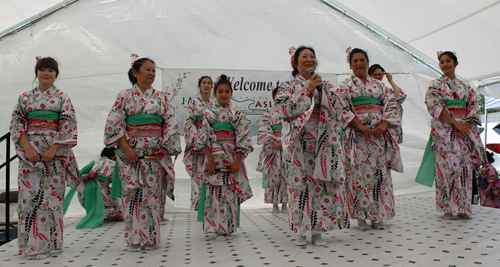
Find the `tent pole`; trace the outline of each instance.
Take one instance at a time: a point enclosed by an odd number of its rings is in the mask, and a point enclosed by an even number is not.
[[[485,109],[485,133],[484,148],[486,148],[487,142],[487,135],[488,127],[487,129],[488,117],[488,111],[489,110]]]

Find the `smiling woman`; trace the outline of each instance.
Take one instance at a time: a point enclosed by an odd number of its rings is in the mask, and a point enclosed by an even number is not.
[[[455,72],[458,62],[455,53],[448,51],[438,53],[439,66],[444,74],[438,79],[431,82],[425,96],[425,103],[429,113],[432,117],[431,122],[431,135],[424,155],[431,155],[429,168],[424,163],[420,168],[417,179],[429,169],[431,177],[434,175],[436,191],[436,210],[443,213],[443,219],[455,219],[454,212],[459,217],[467,219],[472,218],[471,202],[472,188],[472,174],[473,164],[486,164],[486,154],[479,136],[479,131],[478,127],[481,123],[479,117],[479,106],[476,93],[469,85],[456,78]]]
[[[160,223],[164,212],[165,196],[170,197],[173,201],[174,182],[175,178],[171,156],[177,156],[181,152],[179,132],[174,110],[168,101],[165,93],[151,88],[156,75],[154,61],[147,58],[142,58],[134,61],[128,75],[133,87],[119,93],[107,119],[104,136],[104,142],[107,147],[119,146],[116,151],[118,172],[122,185],[115,179],[113,184],[124,191],[112,195],[112,197],[123,197],[126,206],[125,223],[125,240],[129,247],[129,251],[152,250],[160,243]]]
[[[339,97],[343,99],[346,104],[340,117],[344,133],[343,140],[345,149],[347,166],[347,202],[351,216],[357,219],[358,223],[357,228],[361,230],[366,230],[372,228],[365,221],[371,219],[372,226],[378,229],[386,228],[383,223],[395,217],[395,208],[391,169],[400,172],[404,171],[397,139],[396,129],[402,125],[402,115],[399,107],[406,97],[402,91],[398,102],[392,90],[379,81],[370,77],[367,72],[369,61],[368,55],[364,50],[356,48],[351,51],[349,47],[348,51],[348,62],[353,74],[350,78],[344,80],[336,91]]]
[[[336,115],[343,105],[332,90],[333,86],[327,81],[323,81],[320,75],[316,73],[312,75],[307,71],[311,68],[316,69],[317,63],[314,49],[303,46],[297,49],[293,46],[290,50],[293,79],[280,85],[275,99],[279,114],[286,122],[283,127],[281,143],[283,151],[283,156],[287,163],[288,189],[288,217],[291,230],[297,235],[295,244],[299,246],[307,245],[307,236],[312,234],[312,241],[315,245],[323,246],[327,244],[321,237],[322,232],[340,229],[349,227],[349,218],[344,202],[344,176],[343,152],[338,132],[338,123]]]
[[[12,140],[16,147],[16,152],[20,158],[18,182],[19,188],[19,219],[18,236],[19,254],[27,255],[29,259],[41,259],[49,257],[52,250],[62,250],[63,246],[63,201],[65,189],[65,184],[83,194],[83,181],[78,171],[78,167],[72,149],[77,143],[77,123],[74,109],[69,97],[53,85],[59,74],[58,63],[52,57],[39,58],[35,67],[36,79],[40,80],[37,87],[22,94],[12,114],[10,129]]]
[[[206,233],[216,234],[216,241],[223,241],[233,239],[232,234],[237,230],[239,219],[239,205],[253,196],[249,183],[244,160],[253,150],[252,138],[245,115],[231,106],[230,100],[233,92],[231,84],[226,75],[222,75],[215,85],[214,89],[216,100],[206,110],[195,143],[195,149],[200,150],[205,150],[206,160],[203,165],[204,171],[201,180],[205,186],[202,187],[198,220],[203,219],[203,228]]]

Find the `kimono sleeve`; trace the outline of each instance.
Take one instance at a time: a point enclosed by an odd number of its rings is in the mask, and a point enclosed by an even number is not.
[[[249,126],[244,114],[238,111],[236,115],[237,115],[237,119],[236,124],[232,126],[235,128],[236,142],[236,152],[242,152],[243,159],[244,158],[245,158],[253,151],[253,147],[252,138],[250,131]]]
[[[128,139],[126,135],[125,120],[126,116],[125,107],[126,95],[126,91],[123,91],[118,94],[114,104],[107,118],[105,127],[104,138],[104,142],[107,147],[116,146],[119,139],[124,136]]]
[[[471,85],[467,85],[467,90],[469,93],[467,100],[467,115],[464,121],[468,121],[479,126],[481,125],[481,122],[478,113],[480,109],[476,93],[475,92],[470,86]]]
[[[337,96],[338,102],[341,106],[338,111],[338,115],[339,122],[342,128],[345,129],[349,126],[350,122],[356,117],[355,109],[352,103],[349,86],[345,81],[340,84],[338,88],[334,91]]]
[[[439,119],[441,113],[444,108],[444,100],[441,95],[439,91],[439,81],[437,80],[433,80],[429,86],[425,95],[425,103],[427,107],[428,113],[434,118]]]
[[[77,145],[77,137],[78,133],[76,116],[74,108],[68,95],[61,93],[62,98],[61,101],[62,102],[59,123],[59,130],[56,134],[53,140],[53,144],[61,144],[65,147],[73,147]]]
[[[186,147],[191,146],[192,146],[196,137],[197,130],[198,130],[195,123],[196,119],[195,103],[195,99],[194,99],[188,104],[188,109],[184,123],[184,133],[185,137]]]
[[[271,119],[270,110],[272,113],[272,109],[267,109],[264,113],[259,123],[258,134],[257,140],[257,144],[261,145],[265,144],[270,141],[268,140],[274,139],[274,134],[271,128]]]
[[[163,133],[162,140],[160,144],[160,148],[168,154],[172,156],[176,156],[180,154],[181,150],[181,146],[179,130],[175,113],[173,108],[168,101],[165,94],[163,99],[164,103],[165,110],[162,115],[163,119]]]
[[[395,99],[398,104],[398,105],[402,105],[405,100],[406,100],[407,96],[407,94],[400,88],[399,96],[395,98]]]
[[[208,146],[212,148],[212,145],[216,145],[215,140],[216,142],[216,138],[214,130],[211,128],[209,120],[210,118],[210,121],[214,119],[215,115],[208,109],[207,109],[204,114],[202,123],[200,127],[197,132],[195,141],[194,142],[194,146],[196,150],[203,150],[205,146]]]
[[[296,117],[301,115],[307,111],[311,104],[310,94],[307,89],[303,89],[299,91],[295,91],[295,85],[289,82],[283,82],[278,89],[278,92],[276,96],[276,100],[277,108],[282,118],[291,118]]]
[[[19,97],[19,98],[15,107],[12,113],[12,116],[10,124],[10,130],[11,138],[14,143],[17,143],[19,139],[26,130],[26,122],[27,124],[26,116],[26,112],[24,111],[22,103],[27,100],[27,98],[24,94]]]
[[[400,106],[396,100],[392,90],[384,85],[383,83],[378,83],[378,84],[382,89],[383,95],[382,99],[383,105],[383,112],[382,110],[383,120],[385,121],[392,125],[402,125],[402,115],[400,111]]]

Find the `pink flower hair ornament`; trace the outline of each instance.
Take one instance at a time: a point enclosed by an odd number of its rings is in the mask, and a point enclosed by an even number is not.
[[[351,46],[349,47],[345,50],[345,52],[347,55],[347,63],[351,64],[350,63],[350,59],[351,53],[352,48],[351,50]]]
[[[292,67],[294,67],[295,55],[294,57],[296,50],[297,52],[297,48],[293,46],[292,45],[289,49],[289,55],[291,56],[291,60],[290,61]]]
[[[139,65],[142,63],[135,61],[140,57],[136,54],[131,54],[130,57],[132,61],[131,64],[131,68],[135,67],[134,66],[134,65],[139,64]]]

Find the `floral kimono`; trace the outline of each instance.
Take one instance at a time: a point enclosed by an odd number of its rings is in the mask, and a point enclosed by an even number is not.
[[[63,250],[63,201],[65,194],[65,183],[72,188],[83,191],[83,183],[72,148],[77,145],[77,123],[74,109],[69,97],[54,86],[42,93],[38,87],[21,95],[13,112],[10,127],[11,137],[19,157],[19,169],[18,184],[19,188],[18,205],[19,216],[18,237],[19,254],[33,255],[47,253],[52,250]],[[40,162],[32,163],[26,158],[25,152],[18,142],[24,133],[32,147],[40,156],[54,144],[62,144],[61,148],[56,152],[56,158],[49,162]]]
[[[445,213],[463,213],[471,217],[472,179],[472,171],[474,162],[486,163],[486,154],[480,139],[478,126],[480,126],[479,107],[476,94],[470,86],[456,78],[452,80],[443,75],[440,79],[433,80],[430,84],[425,96],[425,101],[429,113],[432,117],[431,124],[431,148],[434,152],[436,170],[435,175],[436,197],[437,211]],[[464,138],[459,138],[457,129],[449,123],[439,118],[443,110],[447,111],[452,117],[460,123],[470,122],[469,134]],[[456,103],[462,101],[462,105]]]
[[[265,175],[265,186],[264,199],[265,203],[270,203],[279,204],[288,201],[287,196],[287,189],[286,182],[287,178],[285,161],[283,159],[282,150],[276,150],[269,141],[273,140],[280,144],[281,144],[281,131],[284,123],[276,107],[270,107],[264,114],[259,124],[257,141],[259,145],[262,145],[262,149],[259,158],[257,169]]]
[[[99,183],[101,189],[101,193],[104,205],[104,220],[114,220],[116,219],[121,220],[125,220],[124,207],[124,200],[121,198],[111,198],[111,190],[110,186],[112,182],[116,161],[110,159],[106,157],[101,157],[100,159],[86,166],[90,168],[89,174],[83,174],[83,178],[86,183],[90,179],[97,179]],[[85,208],[85,199],[82,194],[78,194],[78,198],[81,205]],[[97,175],[102,175],[110,180],[107,181],[100,179]]]
[[[345,206],[344,193],[345,174],[344,169],[344,154],[339,137],[339,127],[336,114],[343,105],[332,90],[333,86],[325,80],[321,92],[315,91],[311,96],[306,88],[309,82],[299,75],[297,77],[280,85],[276,98],[277,108],[282,118],[286,122],[282,132],[282,140],[283,152],[287,167],[288,184],[289,222],[292,231],[301,236],[312,235],[327,231],[349,227],[349,216]]]
[[[496,169],[492,165],[488,163],[481,171],[478,176],[478,182],[479,186],[478,187],[480,202],[481,206],[484,206],[494,208],[500,208],[500,181],[498,173]],[[484,192],[488,187],[491,182],[493,185],[491,189],[490,189],[493,195],[493,199],[488,195],[484,193]]]
[[[236,231],[238,216],[238,206],[253,196],[249,183],[244,160],[253,150],[252,139],[248,123],[244,114],[230,106],[226,107],[221,106],[216,99],[213,105],[208,107],[205,113],[203,121],[199,131],[198,138],[195,142],[196,150],[202,150],[206,146],[210,146],[216,170],[215,174],[211,175],[204,171],[200,181],[206,183],[206,193],[203,224],[204,231],[207,233],[224,234],[230,234]],[[237,151],[242,153],[242,161],[240,169],[237,174],[223,169],[230,169],[235,160]],[[203,170],[207,167],[208,161],[204,157]],[[224,129],[219,129],[221,124]]]
[[[352,217],[358,219],[369,219],[376,223],[383,223],[395,217],[395,207],[391,169],[403,173],[403,167],[396,129],[402,125],[401,103],[406,96],[401,90],[400,102],[396,101],[393,91],[378,80],[366,76],[366,85],[357,77],[353,75],[342,82],[336,92],[347,104],[340,115],[340,119],[344,132],[343,140],[347,163],[347,181],[346,185],[349,210]],[[388,123],[386,130],[378,140],[374,135],[367,141],[362,131],[349,124],[355,117],[365,126],[374,129],[384,120]]]
[[[200,198],[201,187],[200,176],[203,175],[203,164],[205,156],[205,151],[203,147],[200,151],[195,149],[194,144],[196,138],[203,119],[204,112],[209,105],[212,105],[213,99],[210,98],[208,101],[204,101],[201,96],[190,101],[184,125],[184,131],[186,143],[186,147],[183,161],[186,167],[186,170],[191,178],[191,210],[198,210]]]
[[[160,229],[159,224],[163,209],[163,192],[173,200],[173,195],[175,174],[171,157],[179,154],[181,150],[179,133],[174,111],[168,101],[165,93],[150,88],[143,94],[136,84],[134,87],[120,92],[108,116],[105,127],[104,140],[106,146],[116,146],[119,139],[123,136],[139,158],[139,162],[132,164],[127,163],[124,152],[119,146],[116,151],[119,176],[122,182],[123,196],[126,205],[125,226],[125,242],[130,245],[153,245],[160,244]],[[148,159],[147,157],[156,154],[164,155],[161,159]]]

